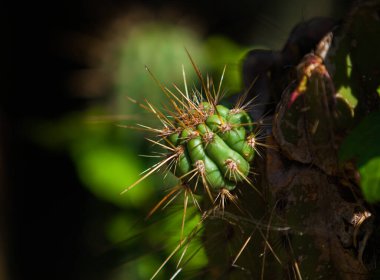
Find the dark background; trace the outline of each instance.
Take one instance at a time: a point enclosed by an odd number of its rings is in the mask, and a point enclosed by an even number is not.
[[[81,185],[70,157],[62,151],[50,151],[34,143],[28,136],[28,126],[33,125],[33,120],[54,120],[69,112],[82,110],[93,100],[73,95],[67,87],[67,77],[72,71],[89,67],[65,55],[59,47],[60,38],[68,32],[78,31],[94,35],[108,21],[137,3],[121,1],[82,1],[60,1],[42,2],[30,1],[22,3],[9,1],[2,5],[2,52],[3,78],[0,107],[0,208],[1,214],[0,259],[1,263],[0,279],[97,279],[93,273],[94,258],[85,239],[87,235],[85,226],[86,220],[99,218],[104,211],[112,211],[113,206],[98,200]],[[228,1],[224,3],[218,2],[192,1],[188,4],[175,1],[145,1],[138,4],[155,10],[164,6],[171,7],[184,15],[193,15],[203,27],[205,37],[211,34],[222,34],[239,43],[249,45],[256,43],[278,49],[286,39],[290,27],[302,19],[312,2],[289,8],[284,1]],[[344,12],[339,8],[348,6],[348,1],[336,1],[328,14],[338,17]],[[327,11],[314,11],[315,15],[326,15]]]

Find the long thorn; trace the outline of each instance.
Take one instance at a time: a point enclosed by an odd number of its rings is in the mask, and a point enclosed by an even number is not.
[[[159,163],[156,167],[152,169],[142,177],[134,183],[121,192],[120,194],[124,194],[125,193],[134,187],[149,176],[156,171],[162,166],[169,161],[173,159],[173,157],[178,156],[174,154],[174,155],[171,156]]]
[[[145,219],[147,219],[151,217],[156,211],[171,195],[180,190],[180,187],[178,186],[176,186],[155,205],[153,209],[149,212]]]

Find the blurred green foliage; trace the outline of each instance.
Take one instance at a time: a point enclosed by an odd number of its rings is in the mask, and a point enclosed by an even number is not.
[[[111,56],[113,57],[116,68],[113,77],[113,85],[115,97],[113,104],[114,105],[112,113],[141,113],[141,108],[132,105],[126,98],[128,96],[141,101],[147,97],[152,104],[157,104],[163,97],[160,88],[149,75],[145,68],[146,65],[162,84],[169,85],[173,83],[182,85],[183,81],[181,66],[183,65],[187,69],[188,81],[195,81],[195,73],[192,71],[188,71],[191,67],[190,61],[186,55],[185,46],[198,62],[200,68],[205,67],[205,55],[201,45],[201,41],[194,32],[187,28],[157,22],[147,23],[141,23],[131,27],[129,32],[115,41]]]
[[[81,142],[72,147],[73,158],[77,166],[77,170],[80,177],[89,190],[99,197],[122,207],[128,205],[135,207],[146,204],[150,195],[152,195],[151,183],[147,180],[141,184],[141,188],[137,188],[129,192],[128,196],[123,196],[119,195],[125,187],[132,184],[139,177],[139,173],[144,169],[140,159],[136,159],[135,155],[131,154],[130,150],[122,147],[111,146],[106,143],[95,143]]]
[[[249,47],[244,47],[237,44],[225,37],[221,36],[215,36],[207,39],[204,46],[207,56],[207,66],[211,69],[213,73],[218,73],[220,75],[213,75],[214,77],[218,77],[221,75],[221,71],[225,65],[227,66],[224,78],[224,87],[227,91],[226,96],[236,93],[241,91],[242,87],[241,71],[240,66],[240,62],[246,54],[250,49]]]
[[[380,121],[380,112],[374,112],[362,120],[360,124],[352,130],[343,143],[340,149],[340,158],[342,161],[347,160],[353,160],[359,169],[361,187],[364,195],[367,201],[372,202],[380,201]]]

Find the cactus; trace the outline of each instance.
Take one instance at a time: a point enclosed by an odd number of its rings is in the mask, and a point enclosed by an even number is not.
[[[261,132],[246,111],[251,106],[250,102],[244,103],[245,95],[241,97],[233,108],[229,108],[219,103],[222,97],[221,87],[225,71],[224,69],[217,90],[210,76],[205,81],[189,54],[190,59],[202,85],[202,91],[196,89],[189,91],[187,85],[185,73],[183,68],[184,86],[184,91],[174,84],[175,92],[160,83],[148,68],[147,69],[168,99],[162,110],[147,101],[143,104],[139,104],[159,121],[161,127],[151,127],[139,124],[139,128],[154,134],[154,138],[148,140],[165,151],[159,153],[163,159],[147,170],[141,178],[123,191],[123,193],[133,188],[150,175],[161,170],[174,174],[178,179],[178,184],[149,212],[148,217],[163,205],[171,203],[181,192],[184,196],[183,213],[181,230],[180,243],[170,256],[157,271],[152,278],[156,276],[168,260],[183,247],[187,248],[187,244],[199,233],[199,229],[207,218],[218,209],[223,212],[229,201],[240,210],[236,192],[237,188],[250,186],[253,191],[261,197],[261,192],[252,184],[251,163],[258,153],[257,146],[262,145],[260,138]],[[201,222],[195,227],[191,233],[184,237],[184,229],[189,197],[202,213]],[[201,208],[197,200],[199,196],[207,198],[208,202],[203,204]]]
[[[230,109],[218,103],[221,96],[221,85],[224,74],[225,68],[217,91],[211,78],[207,77],[207,85],[195,64],[192,60],[194,67],[203,86],[204,95],[196,89],[189,93],[186,83],[186,79],[184,71],[185,90],[181,91],[176,85],[177,93],[174,93],[166,87],[162,86],[152,74],[169,100],[170,107],[160,110],[147,101],[146,105],[140,105],[154,115],[162,124],[162,128],[152,128],[144,125],[140,126],[156,134],[157,140],[148,139],[166,150],[163,156],[164,159],[137,182],[125,190],[132,188],[155,171],[159,170],[163,165],[167,165],[169,170],[173,172],[183,183],[193,185],[193,191],[197,191],[198,182],[201,181],[205,190],[212,200],[215,194],[225,194],[235,189],[239,183],[246,182],[254,187],[248,177],[250,170],[250,163],[253,159],[256,152],[257,139],[254,124],[245,109],[249,104],[242,105],[243,101],[239,101],[235,107]]]
[[[253,158],[255,151],[255,136],[252,131],[252,122],[247,113],[243,110],[231,110],[221,105],[217,105],[207,102],[201,102],[200,104],[190,101],[185,110],[180,112],[178,116],[173,116],[177,120],[178,126],[175,123],[173,128],[169,130],[171,134],[166,139],[174,150],[175,165],[173,163],[172,169],[175,174],[186,181],[190,182],[194,173],[201,177],[205,188],[210,188],[207,192],[211,191],[218,192],[224,189],[230,191],[236,188],[237,183],[248,180],[247,177],[250,167],[249,163]]]

